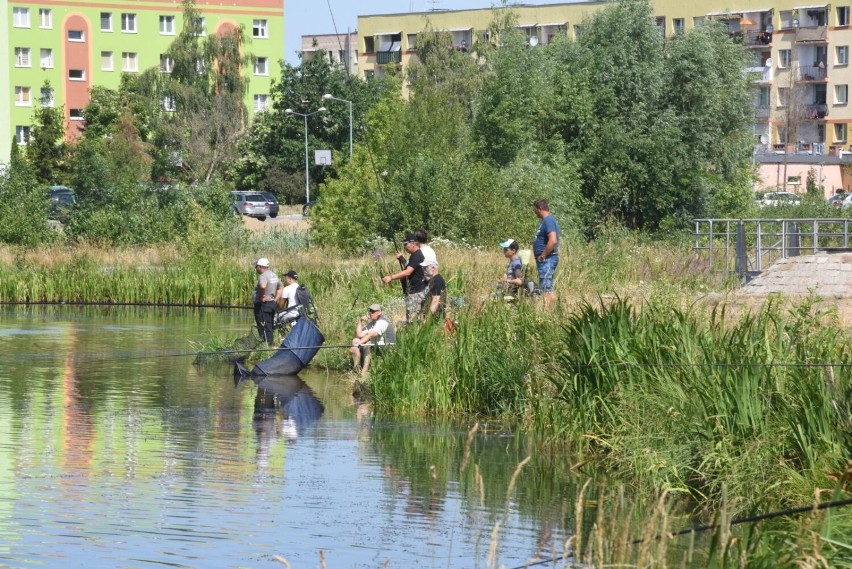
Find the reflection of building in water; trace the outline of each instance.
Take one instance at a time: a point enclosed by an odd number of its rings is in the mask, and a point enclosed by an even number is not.
[[[74,494],[77,488],[82,494],[88,490],[80,485],[79,478],[88,478],[91,474],[91,469],[94,451],[95,429],[86,399],[80,397],[79,387],[77,383],[74,354],[76,341],[75,330],[71,326],[68,330],[69,343],[63,364],[62,377],[62,406],[63,418],[62,441],[62,457],[61,472],[73,474],[73,477],[61,476],[58,482],[64,486],[69,494]],[[69,499],[74,500],[73,496]]]

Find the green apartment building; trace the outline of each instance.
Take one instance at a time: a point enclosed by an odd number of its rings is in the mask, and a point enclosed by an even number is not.
[[[163,55],[182,28],[183,10],[181,3],[156,0],[138,0],[130,2],[115,2],[104,0],[0,0],[0,58],[7,63],[0,66],[0,92],[5,94],[7,103],[0,105],[0,164],[8,162],[12,143],[26,144],[29,139],[34,108],[45,98],[47,105],[63,105],[69,139],[78,134],[83,124],[82,113],[89,99],[89,90],[94,84],[117,89],[122,73],[138,73],[152,67],[159,67],[164,74],[170,71],[170,62]],[[253,55],[250,68],[243,70],[250,78],[246,104],[252,114],[267,109],[272,78],[281,72],[276,62],[284,56],[284,0],[242,0],[238,3],[223,3],[200,0],[195,4],[201,15],[203,33],[215,34],[243,25],[248,39],[247,50]],[[46,79],[51,83],[51,93],[41,93]]]

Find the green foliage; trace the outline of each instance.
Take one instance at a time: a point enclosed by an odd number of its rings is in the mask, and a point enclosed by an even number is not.
[[[39,181],[32,166],[13,151],[9,169],[0,176],[0,242],[17,245],[32,246],[52,240],[54,236],[47,224],[49,205],[47,197],[47,188]]]
[[[64,171],[66,161],[67,147],[65,141],[65,123],[63,107],[53,107],[40,104],[34,112],[31,140],[27,144],[26,156],[32,167],[34,173],[42,186],[47,186],[60,184],[65,180]],[[50,83],[45,81],[43,88],[50,90]]]

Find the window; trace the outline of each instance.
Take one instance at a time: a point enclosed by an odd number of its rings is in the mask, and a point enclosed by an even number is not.
[[[847,123],[834,123],[834,135],[835,141],[840,142],[845,142],[847,139]]]
[[[127,33],[137,33],[136,14],[130,13],[121,13],[121,26],[122,32]]]
[[[54,67],[51,48],[40,48],[40,65],[42,69],[49,69]]]
[[[83,109],[77,108],[70,108],[69,111],[69,116],[70,120],[84,120]]]
[[[100,30],[106,32],[113,32],[112,21],[112,13],[108,12],[100,12]]]
[[[680,35],[684,34],[685,30],[685,20],[682,18],[673,18],[673,30],[676,35]]]
[[[768,108],[770,105],[770,86],[760,86],[758,93],[757,108]]]
[[[849,47],[847,46],[836,46],[836,58],[835,65],[848,65]]]
[[[848,84],[843,84],[841,85],[835,85],[835,104],[848,104]]]
[[[30,19],[29,8],[19,7],[13,7],[13,27],[28,28],[30,27]]]
[[[138,72],[138,58],[136,52],[122,52],[122,71],[127,72]]]
[[[206,69],[206,65],[204,60],[202,59],[197,59],[196,62],[196,70],[199,75],[203,75],[205,73]]]
[[[268,57],[256,57],[254,61],[254,75],[268,75]]]
[[[67,35],[68,41],[75,42],[85,42],[85,33],[81,30],[68,30]]]
[[[585,31],[585,27],[581,25],[574,25],[574,35],[575,39],[579,39],[583,36]]]
[[[47,9],[41,8],[39,10],[40,28],[45,29],[52,29],[52,9]]]
[[[54,107],[54,92],[52,88],[48,87],[42,87],[41,90],[40,101],[42,107]]]
[[[15,106],[31,106],[32,102],[31,97],[31,92],[30,87],[26,86],[15,86]]]
[[[162,54],[160,56],[160,71],[164,73],[171,73],[174,66],[174,62],[168,55]]]
[[[375,50],[375,44],[374,37],[370,36],[371,37],[366,37],[364,38],[365,44],[365,52],[368,53],[373,53]]]
[[[790,185],[801,185],[801,176],[788,176],[787,179],[787,184]]]
[[[114,71],[113,53],[112,51],[101,51],[101,69],[104,71]]]
[[[167,35],[175,35],[175,16],[171,15],[162,15],[159,17],[160,29],[160,34]]]
[[[705,18],[703,16],[693,17],[693,23],[695,27],[700,27],[704,25]]]
[[[199,17],[195,19],[194,24],[195,29],[194,32],[196,36],[206,36],[206,17]]]
[[[259,113],[268,110],[268,94],[255,94],[254,97],[254,111]]]
[[[665,17],[657,17],[655,21],[658,28],[658,30],[662,38],[665,40],[666,36]]]
[[[780,29],[789,29],[793,27],[793,13],[790,9],[786,11],[780,11]]]
[[[253,21],[252,34],[254,38],[267,38],[268,36],[267,20],[263,19],[255,19]]]
[[[778,106],[786,107],[788,105],[790,96],[790,88],[778,88]]]
[[[30,56],[30,48],[25,48],[15,47],[15,67],[31,67]]]
[[[28,126],[16,125],[16,141],[18,145],[26,145],[30,138],[30,127]]]
[[[407,34],[407,38],[408,48],[410,50],[416,50],[417,44],[417,34],[415,33],[410,33],[412,34]]]
[[[792,53],[790,49],[779,49],[779,68],[789,68],[791,65],[791,61]]]
[[[836,8],[837,12],[837,26],[848,26],[850,22],[850,6],[840,6]]]
[[[71,80],[81,81],[85,80],[85,70],[81,69],[68,69],[68,79]]]
[[[168,112],[172,112],[176,111],[176,102],[174,96],[170,95],[166,95],[163,99],[163,106],[164,110]]]

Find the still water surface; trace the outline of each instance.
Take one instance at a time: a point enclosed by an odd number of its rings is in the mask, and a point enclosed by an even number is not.
[[[345,379],[318,366],[296,378],[234,382],[229,364],[193,365],[191,341],[205,342],[211,335],[236,337],[247,333],[250,312],[152,308],[4,307],[0,307],[0,567],[283,567],[278,555],[296,568],[320,566],[320,551],[330,569],[348,567],[439,567],[521,566],[536,555],[548,557],[562,553],[574,501],[566,465],[542,465],[534,458],[523,470],[507,501],[512,474],[529,452],[522,437],[501,433],[477,434],[465,461],[469,425],[403,424],[373,417],[368,406],[356,402]],[[495,541],[491,535],[498,521],[501,528]]]

